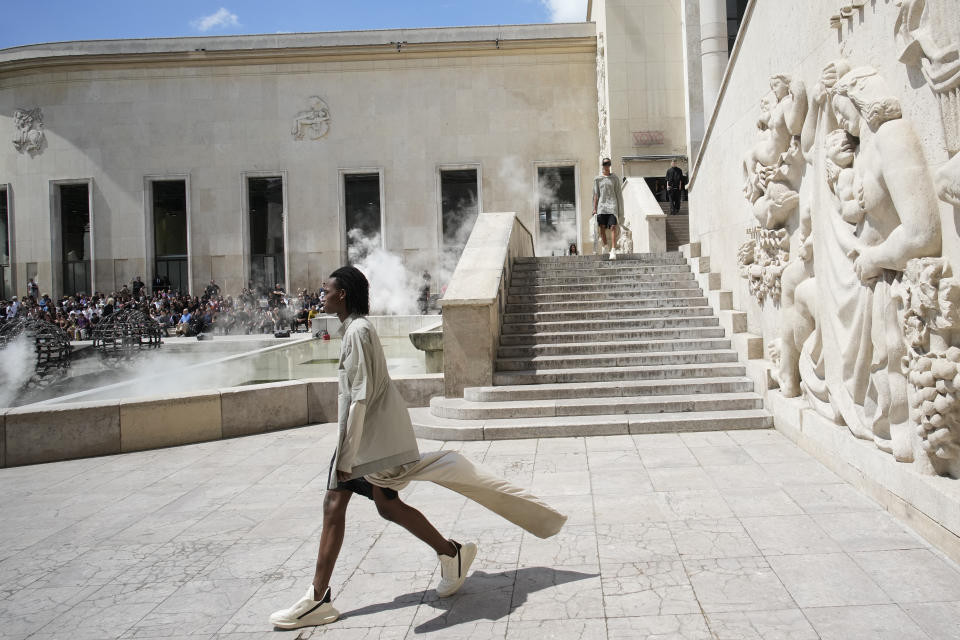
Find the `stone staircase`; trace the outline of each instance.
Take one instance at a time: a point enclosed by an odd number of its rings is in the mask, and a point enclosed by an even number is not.
[[[573,436],[772,427],[772,420],[751,382],[682,254],[673,252],[661,254],[629,254],[612,261],[600,256],[518,258],[512,274],[492,387],[466,388],[463,398],[433,397],[430,407],[409,410],[419,436],[451,440],[471,440],[528,437]]]

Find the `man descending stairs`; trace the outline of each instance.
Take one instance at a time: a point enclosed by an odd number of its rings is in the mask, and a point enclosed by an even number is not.
[[[513,270],[492,387],[465,388],[463,398],[433,398],[430,407],[410,410],[416,430],[423,437],[462,440],[758,428],[772,427],[772,421],[736,354],[683,257],[678,253],[621,255],[615,262],[596,256],[518,258]]]

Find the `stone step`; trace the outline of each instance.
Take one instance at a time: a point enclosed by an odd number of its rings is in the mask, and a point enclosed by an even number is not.
[[[635,341],[600,341],[584,343],[575,343],[538,344],[526,346],[500,346],[498,350],[498,358],[534,358],[542,356],[563,356],[617,353],[621,354],[634,353],[684,351],[731,349],[731,340],[724,338],[712,338],[710,339],[682,339]]]
[[[585,383],[564,383],[529,385],[515,385],[484,387],[469,387],[464,390],[464,399],[476,402],[560,399],[632,396],[682,395],[705,393],[746,393],[754,390],[754,382],[748,377],[732,376],[728,377],[657,380],[608,381]]]
[[[554,344],[576,342],[581,344],[614,340],[653,340],[721,338],[725,336],[725,330],[716,323],[710,324],[714,318],[705,317],[685,319],[691,321],[691,325],[671,328],[584,331],[574,334],[567,332],[549,332],[518,334],[501,334],[500,346],[511,346],[545,344]],[[699,326],[693,321],[701,321],[704,326]]]
[[[654,297],[599,301],[570,300],[554,302],[532,303],[507,303],[504,313],[513,314],[539,314],[573,312],[600,310],[635,308],[653,308],[675,306],[706,306],[708,302],[707,298],[702,296],[678,297]]]
[[[513,274],[511,278],[511,286],[553,285],[576,283],[587,283],[591,284],[628,282],[660,279],[665,276],[673,276],[685,273],[692,273],[686,265],[678,265],[669,267],[655,268],[643,268],[624,270],[618,270],[608,273],[598,273],[590,272],[581,274],[557,272],[545,273],[541,275],[531,275]]]
[[[558,266],[581,265],[595,263],[604,263],[609,262],[607,255],[581,255],[579,256],[550,256],[516,257],[514,264],[514,268],[532,265],[553,265]],[[646,261],[659,262],[682,262],[686,259],[678,252],[662,252],[660,253],[640,253],[618,254],[618,262]]]
[[[704,327],[719,326],[718,317],[706,315],[702,316],[674,317],[658,317],[624,320],[612,320],[603,322],[585,321],[562,323],[545,323],[504,325],[502,334],[521,334],[566,333],[579,334],[596,331],[612,331],[654,329],[670,329],[686,327]]]
[[[512,277],[532,279],[544,277],[562,277],[595,276],[608,277],[621,274],[633,274],[680,273],[693,272],[687,262],[671,264],[632,264],[616,262],[612,262],[604,265],[571,269],[559,267],[541,267],[522,270],[513,269]]]
[[[695,281],[688,282],[670,282],[655,286],[614,289],[601,288],[594,291],[586,291],[569,286],[570,292],[544,293],[517,293],[508,295],[507,300],[508,304],[529,304],[562,302],[576,300],[599,303],[624,301],[636,299],[663,299],[696,296],[703,296],[702,290]]]
[[[700,307],[708,304],[707,298],[700,296],[692,296],[682,297],[678,296],[673,298],[663,297],[651,298],[631,298],[623,300],[565,300],[554,302],[530,302],[524,303],[508,302],[505,308],[505,313],[560,313],[570,311],[590,311],[596,309],[606,309],[612,306],[616,308],[645,309],[655,309],[659,307]]]
[[[729,349],[718,349],[711,351],[679,351],[652,353],[624,353],[554,356],[538,356],[530,358],[498,358],[495,363],[495,371],[501,372],[505,371],[550,370],[578,368],[596,368],[645,366],[670,366],[686,364],[737,362],[737,352]]]
[[[744,393],[701,394],[666,396],[596,398],[548,399],[541,400],[477,402],[459,398],[435,397],[431,399],[430,413],[436,417],[464,420],[479,420],[513,418],[561,417],[579,415],[619,415],[653,413],[678,413],[712,411],[724,411],[762,408],[763,402],[759,395],[751,391]]]
[[[508,295],[526,295],[567,294],[574,293],[578,295],[591,293],[603,296],[609,296],[614,293],[624,293],[660,290],[671,290],[677,288],[701,290],[699,283],[694,279],[676,280],[668,279],[653,281],[640,281],[635,278],[616,282],[608,281],[602,286],[585,287],[578,284],[562,284],[527,286],[511,285],[508,290]]]
[[[502,328],[502,333],[508,334],[513,333],[563,332],[579,333],[583,331],[652,328],[661,328],[683,326],[691,326],[684,321],[699,318],[710,318],[714,325],[719,324],[719,319],[711,315],[712,310],[708,308],[690,308],[684,313],[678,313],[674,309],[672,313],[648,314],[644,317],[635,316],[630,318],[612,319],[605,320],[600,318],[580,321],[555,322],[515,323],[505,323]]]
[[[433,416],[428,407],[409,409],[415,431],[418,437],[439,440],[484,440],[555,437],[574,437],[634,434],[771,428],[773,424],[772,414],[762,409],[622,415],[618,416],[606,415],[511,419],[467,420],[446,419]]]
[[[504,324],[517,323],[570,322],[584,320],[606,320],[651,317],[666,317],[675,316],[679,317],[709,315],[713,315],[713,309],[707,305],[705,298],[694,299],[694,305],[681,299],[672,299],[666,304],[643,307],[615,306],[602,307],[589,310],[550,311],[532,312],[514,312],[507,309],[503,316]]]
[[[548,384],[557,383],[587,383],[600,381],[651,380],[659,380],[691,378],[746,376],[746,366],[738,362],[713,362],[715,363],[676,364],[666,367],[661,365],[606,367],[591,367],[560,369],[531,369],[520,371],[494,371],[493,382],[495,386]]]

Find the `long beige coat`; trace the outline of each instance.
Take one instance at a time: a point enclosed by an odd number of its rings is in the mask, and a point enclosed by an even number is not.
[[[338,483],[335,470],[346,471],[353,478],[419,460],[420,456],[406,403],[388,375],[385,356],[375,329],[367,318],[354,314],[347,318],[338,330],[342,338],[341,353],[338,366],[338,445],[328,481],[328,489],[335,489]]]

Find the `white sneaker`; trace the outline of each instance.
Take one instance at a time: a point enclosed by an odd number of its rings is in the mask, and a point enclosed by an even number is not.
[[[331,591],[328,587],[320,601],[313,600],[314,588],[311,583],[306,594],[296,603],[292,607],[275,612],[269,616],[269,620],[275,627],[283,629],[294,629],[307,626],[316,626],[331,623],[338,619],[340,613],[331,605]]]
[[[464,583],[471,565],[476,556],[478,549],[476,543],[467,543],[462,545],[452,540],[451,541],[457,548],[457,555],[454,557],[438,554],[441,568],[441,579],[436,589],[437,595],[441,597],[447,597],[453,595]]]
[[[616,260],[616,251],[615,247],[610,249],[609,258],[611,260]]]

